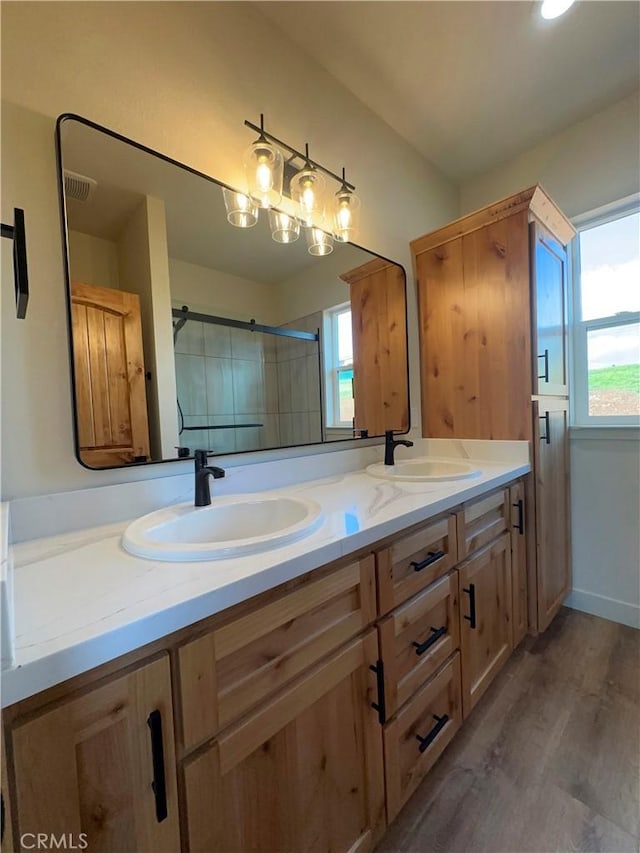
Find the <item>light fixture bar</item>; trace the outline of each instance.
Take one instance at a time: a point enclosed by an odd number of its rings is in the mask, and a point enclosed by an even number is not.
[[[343,180],[344,179],[315,161],[311,159],[305,154],[301,152],[264,130],[263,123],[263,118],[261,114],[261,127],[245,119],[244,124],[271,142],[287,150],[297,158],[309,163],[310,165],[329,176],[337,182],[344,185],[349,189],[354,191],[356,186]]]

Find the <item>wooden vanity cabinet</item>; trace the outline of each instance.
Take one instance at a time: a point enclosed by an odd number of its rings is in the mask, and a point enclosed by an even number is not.
[[[170,670],[168,654],[77,696],[70,696],[55,706],[17,724],[11,733],[14,761],[19,837],[30,832],[69,837],[78,845],[84,832],[89,851],[141,850],[162,853],[176,853],[180,847]]]
[[[499,538],[476,553],[458,566],[461,602],[460,608],[461,620],[460,625],[462,673],[462,697],[463,713],[466,718],[509,657],[513,648],[512,630],[511,539],[509,533],[503,533]]]
[[[546,630],[571,588],[570,535],[568,419],[568,403],[566,399],[547,397],[534,401],[534,448],[536,532],[537,576],[537,618],[539,630]]]
[[[245,853],[251,851],[294,853],[301,851],[370,851],[385,826],[382,743],[382,733],[375,710],[371,706],[377,699],[376,678],[370,667],[377,656],[376,630],[368,631],[296,681],[258,710],[227,730],[184,765],[187,834],[186,849],[191,853]]]
[[[422,421],[424,437],[483,439],[528,440],[533,446],[535,512],[531,515],[530,534],[540,518],[546,529],[537,536],[538,549],[529,555],[530,571],[536,583],[529,585],[529,629],[534,633],[546,629],[568,589],[568,552],[563,544],[559,556],[547,544],[568,541],[567,514],[568,480],[557,477],[550,488],[548,471],[542,476],[537,468],[548,448],[539,449],[538,399],[542,396],[567,401],[567,246],[575,235],[575,228],[538,184],[467,215],[412,242],[418,288],[421,348]],[[555,411],[550,403],[544,411]]]

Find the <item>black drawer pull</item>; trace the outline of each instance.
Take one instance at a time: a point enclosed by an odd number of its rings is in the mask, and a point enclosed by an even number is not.
[[[545,421],[545,434],[540,436],[540,440],[545,440],[546,444],[551,444],[550,432],[549,417],[549,412],[547,411],[543,416],[539,416],[539,420]]]
[[[539,379],[543,379],[547,384],[549,381],[549,350],[545,349],[543,355],[538,355],[538,359],[544,359],[544,373],[538,376]]]
[[[445,552],[441,550],[433,552],[429,552],[426,558],[420,562],[413,561],[409,564],[414,568],[414,571],[418,572],[438,561],[445,556]]]
[[[153,710],[146,721],[151,733],[151,741],[153,772],[152,788],[155,798],[156,819],[158,824],[168,817],[166,790],[164,755],[161,711]]]
[[[520,499],[512,505],[518,509],[518,523],[512,526],[517,529],[520,535],[524,535],[524,512],[523,501],[524,500]]]
[[[382,660],[380,658],[375,665],[370,665],[369,669],[376,674],[377,698],[377,702],[371,703],[371,707],[377,711],[380,725],[384,725],[386,721],[386,701],[384,685],[384,669]]]
[[[417,739],[420,743],[419,750],[420,754],[426,751],[426,750],[435,739],[439,733],[449,720],[448,714],[445,714],[441,716],[433,715],[433,719],[436,720],[436,723],[426,736],[415,735]]]
[[[462,617],[470,623],[471,630],[476,628],[476,611],[475,588],[475,584],[470,583],[468,588],[463,588],[463,592],[469,594],[470,606],[470,615]]]
[[[413,642],[413,645],[416,649],[416,655],[420,656],[430,648],[441,637],[446,634],[447,630],[446,626],[443,626],[437,629],[432,627],[430,628],[432,633],[423,643]]]

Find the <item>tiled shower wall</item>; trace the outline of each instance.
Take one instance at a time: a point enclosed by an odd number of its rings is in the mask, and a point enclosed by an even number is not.
[[[318,347],[315,343],[189,320],[178,332],[175,348],[176,382],[185,426],[223,426],[228,428],[209,430],[184,430],[179,439],[181,446],[223,453],[321,441]],[[316,332],[320,321],[313,316],[286,325],[287,327]],[[244,428],[238,425],[249,423],[261,426]]]
[[[322,436],[319,347],[315,342],[277,336],[276,340],[279,404],[279,429],[283,445],[290,445],[322,442]],[[315,333],[322,329],[322,312],[317,312],[282,325],[286,328]]]

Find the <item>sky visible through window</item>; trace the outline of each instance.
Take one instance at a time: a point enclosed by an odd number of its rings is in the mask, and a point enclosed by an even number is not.
[[[627,312],[640,312],[640,212],[580,232],[581,301],[582,321],[613,317],[621,321]],[[589,414],[599,416],[640,415],[640,324],[615,325],[615,319],[610,327],[587,330],[587,341],[589,392]]]

